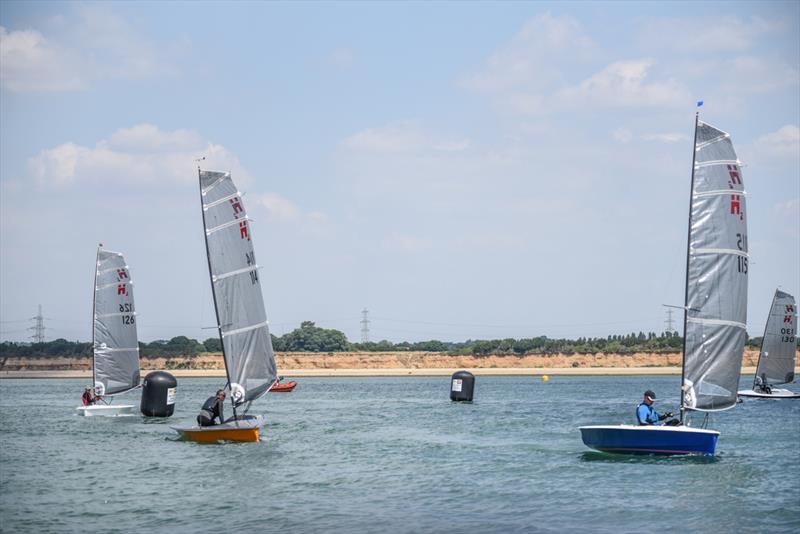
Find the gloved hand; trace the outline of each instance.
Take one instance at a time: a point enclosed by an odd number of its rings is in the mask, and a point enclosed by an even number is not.
[[[669,418],[673,417],[673,413],[671,412],[667,412],[663,415],[667,418]]]

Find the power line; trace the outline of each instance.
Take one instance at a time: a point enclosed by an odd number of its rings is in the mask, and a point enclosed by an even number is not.
[[[365,307],[362,312],[361,327],[361,343],[369,343],[369,324],[370,322],[368,318],[368,311]]]
[[[30,338],[34,340],[34,343],[44,343],[45,339],[45,334],[44,336],[45,329],[44,322],[44,318],[42,314],[42,307],[40,303],[38,306],[38,315],[29,319],[35,321],[34,325],[27,330],[33,330],[34,334]]]
[[[667,317],[665,320],[665,324],[666,332],[671,332],[675,331],[673,323],[673,317],[672,319],[673,310],[672,308],[668,308],[666,309]]]

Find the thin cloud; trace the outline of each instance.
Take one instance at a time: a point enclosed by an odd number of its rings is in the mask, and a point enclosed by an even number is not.
[[[357,63],[358,56],[355,50],[345,47],[335,48],[329,55],[328,60],[329,64],[340,69],[346,69],[351,67]]]
[[[800,128],[796,125],[785,125],[776,131],[764,135],[758,138],[754,143],[754,147],[757,152],[766,156],[797,159],[800,155]]]
[[[430,238],[397,233],[393,233],[384,240],[384,246],[388,251],[409,254],[418,254],[430,250],[433,246],[433,242]]]
[[[0,26],[0,80],[3,88],[16,92],[43,91],[71,91],[85,89],[88,83],[81,74],[71,67],[75,60],[68,52],[54,45],[40,32],[32,29],[9,32],[5,27]]]
[[[642,138],[647,141],[654,141],[666,143],[675,143],[685,141],[689,139],[688,135],[680,133],[654,133],[652,134],[645,134]]]
[[[745,19],[733,16],[724,16],[712,19],[692,17],[680,18],[658,18],[645,23],[639,34],[639,40],[643,46],[659,48],[688,53],[742,52],[753,48],[761,37],[783,31],[786,27],[785,23],[756,16]]]
[[[151,124],[141,124],[118,130],[107,139],[100,140],[92,147],[83,146],[70,141],[44,150],[28,160],[29,176],[41,186],[69,187],[81,182],[99,183],[110,180],[123,180],[132,184],[157,181],[184,182],[195,179],[194,167],[197,157],[204,156],[203,166],[207,168],[231,170],[237,178],[237,183],[247,183],[252,179],[242,167],[237,157],[223,146],[204,139],[196,132],[183,129],[164,131]]]
[[[549,12],[540,14],[527,21],[522,28],[507,44],[502,46],[488,58],[484,67],[478,72],[467,77],[460,82],[463,87],[482,92],[517,91],[523,87],[527,89],[542,88],[558,82],[561,78],[560,62],[590,57],[594,52],[595,46],[578,21],[570,16],[553,16]]]
[[[464,138],[453,138],[427,132],[419,121],[411,120],[403,120],[389,123],[383,126],[365,129],[350,136],[342,141],[342,146],[352,151],[398,153],[430,150],[444,152],[458,152],[466,150],[470,145],[469,140]]]
[[[15,92],[57,92],[86,90],[100,80],[111,79],[135,80],[164,76],[174,76],[178,69],[175,58],[181,45],[173,43],[153,43],[145,37],[125,19],[117,15],[105,4],[76,4],[70,13],[62,17],[64,21],[62,27],[47,33],[35,28],[13,29],[0,26],[0,76],[3,88]]]
[[[559,91],[553,99],[559,108],[579,106],[606,107],[635,107],[676,106],[685,105],[691,98],[687,90],[674,80],[649,81],[648,76],[654,61],[650,59],[635,60],[614,62],[574,87],[567,87]]]

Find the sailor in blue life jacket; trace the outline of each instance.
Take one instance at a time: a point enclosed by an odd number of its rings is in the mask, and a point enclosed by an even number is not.
[[[672,412],[667,412],[663,415],[658,413],[652,406],[656,398],[655,393],[651,390],[647,390],[644,394],[643,402],[639,404],[636,414],[639,426],[650,425],[658,426],[662,420],[669,418],[673,416]]]
[[[202,427],[212,426],[215,425],[215,418],[218,418],[220,424],[224,423],[223,407],[226,396],[225,391],[221,389],[216,392],[216,395],[207,399],[203,405],[200,413],[197,417],[198,424]]]

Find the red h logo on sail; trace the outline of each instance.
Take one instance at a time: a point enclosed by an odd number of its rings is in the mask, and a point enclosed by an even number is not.
[[[250,240],[248,229],[246,220],[239,223],[240,231],[240,235],[241,239],[245,239]]]
[[[242,211],[244,211],[239,198],[238,197],[229,200],[233,209],[233,212],[234,218],[238,218],[239,214],[244,212]]]
[[[740,175],[738,167],[735,165],[727,165],[729,173],[730,179],[729,183],[729,187],[732,188],[736,185],[740,185],[742,184]]]
[[[786,313],[794,313],[795,310],[794,305],[790,304],[789,304],[787,305],[786,306]]]
[[[123,269],[119,269],[117,270],[118,274],[118,280],[122,280],[124,278],[128,278],[128,276],[125,270]]]
[[[792,321],[792,315],[785,315],[784,319],[784,323],[791,323]]]
[[[741,209],[741,195],[731,195],[730,208],[730,213],[732,214],[741,215],[740,209]]]
[[[118,295],[127,295],[127,289],[126,284],[119,284],[117,289]]]

